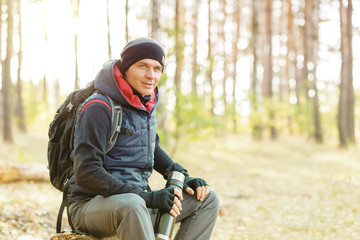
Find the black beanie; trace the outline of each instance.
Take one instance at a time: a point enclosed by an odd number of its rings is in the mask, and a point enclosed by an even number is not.
[[[162,69],[164,69],[165,54],[162,48],[159,43],[152,39],[143,37],[144,38],[138,38],[127,43],[120,54],[121,58],[118,66],[122,74],[125,75],[125,71],[132,65],[138,61],[142,59],[146,59],[147,58],[156,60],[162,65]]]

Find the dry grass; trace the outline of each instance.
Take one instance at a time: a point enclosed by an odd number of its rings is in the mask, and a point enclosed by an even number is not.
[[[360,147],[341,150],[334,145],[316,145],[310,141],[289,137],[275,142],[267,140],[257,142],[248,137],[228,136],[215,140],[183,145],[174,158],[187,168],[192,175],[203,177],[219,195],[222,203],[221,212],[212,239],[218,240],[243,239],[256,240],[260,239],[293,240],[337,240],[360,239]],[[61,199],[61,194],[47,183],[13,183],[11,184],[0,184],[0,239],[49,239],[55,228],[56,213]],[[159,175],[155,174],[151,180],[154,188],[162,187],[164,183]],[[46,135],[38,144],[46,144]],[[6,160],[0,154],[0,160]]]
[[[199,175],[205,175],[211,185],[218,193],[222,201],[222,215],[218,220],[213,239],[274,239],[278,240],[293,239],[332,239],[337,240],[360,239],[360,222],[359,217],[360,207],[360,148],[354,148],[342,151],[333,146],[328,145],[319,146],[307,141],[296,138],[288,138],[274,142],[266,140],[259,142],[247,138],[233,137],[222,138],[215,142],[200,146],[194,145],[179,156],[184,165],[191,165],[191,171]]]

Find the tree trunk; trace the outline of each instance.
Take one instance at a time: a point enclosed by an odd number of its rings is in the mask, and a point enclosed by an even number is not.
[[[11,80],[10,67],[11,59],[13,52],[13,44],[12,40],[13,36],[13,1],[7,1],[7,35],[6,44],[7,42],[6,56],[4,61],[2,65],[2,84],[3,106],[3,117],[4,121],[3,138],[5,142],[13,142],[12,123],[12,115],[11,86],[12,88]]]
[[[234,26],[236,27],[235,34],[232,45],[232,58],[233,70],[232,74],[233,84],[233,90],[232,95],[233,99],[232,108],[233,130],[234,133],[238,132],[237,131],[237,124],[236,103],[236,95],[237,75],[237,69],[238,53],[238,49],[237,45],[240,38],[240,2],[238,1],[234,1],[233,14],[233,18]]]
[[[151,30],[151,37],[161,43],[161,29],[160,20],[161,4],[159,0],[152,0],[152,11]]]
[[[311,8],[312,0],[305,0],[305,4],[304,17],[305,21],[304,28],[304,32],[303,36],[304,40],[303,44],[304,48],[304,56],[302,76],[301,85],[301,89],[303,88],[305,91],[305,98],[308,99],[309,97],[309,85],[308,80],[309,72],[308,67],[314,63],[311,62],[311,53],[312,49],[311,48],[312,38],[311,34],[312,24],[312,19]]]
[[[59,78],[57,78],[55,79],[54,88],[55,104],[56,107],[60,106],[60,87]]]
[[[47,64],[45,63],[43,67],[44,67],[43,73],[42,86],[41,93],[42,101],[45,105],[47,109],[48,106],[48,100],[47,81],[47,76],[46,78],[47,70]],[[47,51],[48,49],[49,44],[48,43],[47,24],[45,13],[43,11],[43,20],[44,38],[44,47]]]
[[[193,96],[197,96],[197,81],[196,83],[198,72],[197,55],[198,47],[197,43],[198,39],[198,30],[197,26],[198,22],[198,12],[200,4],[200,0],[195,0],[193,9],[192,20],[193,43],[192,48],[192,68],[191,87],[192,85],[191,91]]]
[[[182,26],[183,26],[181,14],[183,10],[182,0],[176,0],[175,5],[175,56],[176,66],[174,79],[175,91],[176,102],[175,103],[175,123],[176,121],[175,138],[176,142],[171,152],[173,156],[177,149],[178,143],[180,139],[180,127],[182,123],[182,119],[180,114],[181,108],[180,100],[181,94],[181,84],[183,64],[184,38],[182,31]]]
[[[214,93],[214,85],[212,77],[213,69],[214,59],[212,55],[212,46],[211,31],[212,23],[211,4],[211,0],[208,0],[208,54],[207,58],[209,65],[208,72],[207,76],[210,87],[210,104],[211,102],[210,111],[211,115],[215,114],[214,113],[215,104]]]
[[[111,39],[110,28],[110,24],[109,7],[109,0],[106,0],[106,7],[107,15],[106,13],[107,23],[107,32],[108,48],[108,58],[111,59],[111,51],[112,53],[111,46]]]
[[[152,6],[151,27],[151,37],[160,43],[162,42],[161,39],[162,41],[161,35],[162,31],[160,23],[161,11],[161,4],[159,0],[152,0]],[[166,128],[165,123],[167,114],[166,107],[166,100],[164,97],[160,97],[158,102],[157,111],[158,128],[161,129],[166,132]],[[165,84],[166,78],[162,78],[161,81],[158,86],[161,96],[164,96],[165,94],[166,89]]]
[[[352,11],[352,4],[351,0],[348,1],[348,7],[344,6],[343,0],[340,0],[340,15],[341,37],[341,55],[342,59],[341,72],[340,95],[339,101],[338,120],[339,139],[341,147],[346,147],[348,143],[355,143],[354,124],[354,97],[353,80],[352,71],[353,65],[352,52],[352,23],[351,19]]]
[[[174,80],[175,86],[176,104],[175,108],[176,112],[175,114],[177,121],[177,125],[179,128],[180,118],[180,110],[179,95],[181,91],[182,66],[183,59],[182,54],[182,42],[180,28],[181,30],[181,14],[180,10],[181,6],[181,2],[180,0],[176,0],[175,13],[175,50],[176,66]]]
[[[264,100],[269,102],[268,106],[270,106],[269,112],[268,112],[271,123],[270,127],[271,133],[271,138],[276,140],[277,136],[277,132],[274,124],[275,114],[274,110],[272,108],[271,103],[273,95],[272,86],[273,75],[272,64],[272,8],[273,0],[267,0],[266,3],[265,13],[266,19],[266,26],[264,44],[264,65],[263,88],[263,92]]]
[[[75,82],[74,87],[75,89],[79,89],[80,87],[80,83],[78,69],[78,29],[75,29],[74,32],[74,40],[75,58]],[[79,23],[79,10],[80,0],[72,0],[73,15],[73,19],[76,25],[76,27]]]
[[[287,25],[287,32],[286,30],[287,38],[287,49],[288,49],[286,57],[286,78],[290,84],[290,79],[294,79],[296,83],[298,69],[297,71],[297,52],[295,32],[294,25],[294,16],[292,8],[291,0],[287,0],[285,4],[286,5]],[[293,97],[296,96],[296,103],[298,103],[298,93],[295,85],[294,93],[292,90],[289,85],[289,91],[288,89],[290,100],[291,98],[291,103],[293,103]],[[293,131],[293,123],[292,125],[293,120],[293,116],[289,114],[288,119],[288,125],[290,133],[294,132]],[[298,104],[294,107],[298,109]]]
[[[349,106],[347,114],[348,117],[347,126],[348,137],[352,143],[356,143],[355,132],[355,100],[353,82],[353,69],[352,36],[352,31],[353,27],[352,22],[352,14],[353,10],[352,5],[352,0],[348,0],[347,15],[346,13],[347,23],[347,42],[346,46],[349,52],[348,69],[347,71],[349,75],[348,78],[349,83],[348,88],[348,104]]]
[[[312,107],[309,114],[310,122],[314,124],[310,132],[311,136],[315,137],[316,142],[320,143],[323,142],[319,105],[316,73],[318,56],[318,35],[319,13],[319,7],[320,3],[316,0],[305,0],[305,10],[304,41],[304,54],[303,77],[303,81],[305,84],[306,98]]]
[[[346,147],[347,145],[346,122],[346,110],[347,106],[346,102],[347,78],[346,67],[347,63],[344,61],[348,60],[348,58],[347,54],[348,54],[344,45],[346,44],[346,24],[344,14],[344,10],[343,1],[339,0],[340,4],[340,15],[341,37],[341,46],[340,48],[342,60],[341,69],[340,95],[339,99],[338,120],[338,126],[340,146],[342,147]]]
[[[311,11],[311,1],[313,0],[305,0],[305,4],[304,17],[305,21],[303,29],[303,40],[304,56],[302,72],[301,89],[300,91],[304,90],[304,91],[306,102],[310,104],[309,97],[309,72],[308,67],[313,64],[310,59],[311,59],[311,42],[312,44],[311,29],[312,20]],[[305,112],[307,119],[311,118],[312,114],[307,111]]]
[[[4,98],[2,94],[3,92],[1,89],[0,94],[0,119],[2,119],[3,120],[4,114],[3,106]],[[2,39],[2,27],[3,23],[2,18],[2,10],[3,2],[4,1],[0,0],[0,39]],[[3,129],[3,121],[1,121],[0,122],[0,128]],[[1,56],[0,58],[0,62],[3,68],[3,62]],[[0,54],[2,50],[2,44],[1,43],[0,46]],[[3,79],[3,77],[1,78]],[[1,81],[3,82],[3,80]]]
[[[18,120],[18,127],[20,131],[25,132],[26,130],[26,125],[24,109],[22,95],[22,83],[21,76],[22,56],[22,39],[21,18],[21,1],[19,0],[17,1],[18,13],[19,21],[18,25],[19,43],[18,60],[17,79],[17,84],[16,88],[17,96],[17,105],[16,112]]]
[[[224,26],[226,25],[227,15],[226,9],[227,3],[227,1],[226,0],[222,0],[221,3],[221,10],[223,15],[223,19],[220,22],[220,26],[221,32],[220,34],[223,47],[223,70],[224,74],[223,81],[223,93],[222,97],[224,109],[224,114],[226,117],[228,106],[226,98],[227,95],[226,90],[227,80],[229,76],[228,66],[229,60],[228,62],[228,57],[226,51],[226,37],[225,30]]]
[[[288,50],[287,59],[287,63],[289,74],[290,76],[294,77],[296,86],[295,87],[295,92],[297,108],[299,107],[300,100],[301,78],[301,68],[300,70],[297,66],[298,59],[297,61],[298,51],[298,43],[299,41],[297,36],[296,38],[296,35],[300,35],[299,29],[294,27],[294,13],[293,13],[291,0],[287,0],[288,20],[288,24],[287,33],[288,39],[287,44]]]
[[[79,89],[80,87],[79,73],[78,66],[78,33],[74,33],[74,41],[75,57],[75,80],[74,89]]]
[[[316,142],[321,143],[323,142],[322,126],[321,122],[320,107],[317,85],[317,78],[316,73],[318,61],[319,42],[318,38],[319,14],[320,0],[312,0],[312,21],[311,30],[312,42],[311,40],[312,46],[312,53],[311,58],[313,63],[313,67],[310,72],[311,72],[313,77],[312,84],[312,88],[314,92],[313,101],[313,121],[315,130],[314,131],[314,135]]]
[[[287,47],[288,51],[286,57],[286,75],[288,80],[292,78],[296,79],[296,68],[297,58],[296,60],[297,54],[296,39],[295,35],[294,22],[294,16],[292,8],[291,0],[287,0],[286,2],[287,14],[287,36],[288,40],[287,41]]]
[[[250,95],[249,97],[251,105],[251,109],[253,117],[253,121],[251,121],[252,126],[252,134],[256,139],[260,139],[262,135],[262,128],[261,123],[259,118],[258,101],[257,91],[258,81],[257,74],[258,52],[257,50],[258,46],[258,22],[257,18],[258,14],[258,0],[252,0],[252,10],[251,31],[252,33],[251,46],[253,58],[252,67],[251,81],[250,90]]]
[[[2,15],[3,15],[2,12],[3,0],[0,0],[0,39],[2,39],[2,22],[3,24]],[[0,53],[2,49],[2,48],[1,44],[2,45],[1,43],[0,46]],[[0,56],[0,62],[2,62],[2,58]]]
[[[32,164],[26,165],[28,164],[20,163],[22,164],[13,165],[1,164],[0,169],[0,182],[2,183],[6,183],[18,181],[33,181],[48,182],[49,180],[49,172],[45,165],[41,164]]]
[[[265,11],[266,17],[266,26],[264,42],[264,66],[263,87],[263,94],[264,98],[271,98],[273,94],[272,89],[272,81],[273,77],[272,64],[272,0],[266,0],[266,7]]]
[[[125,3],[125,36],[126,42],[129,42],[129,36],[128,21],[128,17],[129,11],[128,0],[126,0]]]

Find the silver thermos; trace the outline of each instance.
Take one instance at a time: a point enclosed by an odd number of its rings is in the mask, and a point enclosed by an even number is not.
[[[155,239],[158,240],[169,240],[171,239],[175,223],[176,218],[171,215],[170,213],[163,210],[160,210],[156,218],[154,231],[155,229]],[[172,171],[169,175],[169,176],[166,183],[166,188],[170,187],[174,187],[176,188],[181,192],[183,188],[183,184],[185,179],[185,175],[180,172],[176,171]]]

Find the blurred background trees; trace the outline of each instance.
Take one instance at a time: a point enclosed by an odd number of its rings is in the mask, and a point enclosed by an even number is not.
[[[210,0],[162,1],[156,0],[138,1],[28,0],[0,0],[1,10],[0,34],[1,42],[0,46],[2,69],[0,122],[3,141],[12,143],[14,132],[27,130],[35,123],[42,122],[47,127],[57,107],[71,90],[84,86],[93,79],[103,63],[110,58],[118,58],[122,48],[127,41],[139,36],[150,36],[161,42],[167,52],[166,67],[159,86],[161,97],[158,110],[159,128],[164,140],[175,139],[173,152],[183,136],[195,139],[218,134],[250,134],[258,139],[269,137],[273,139],[290,134],[310,138],[318,143],[335,138],[342,147],[356,143],[356,134],[360,131],[359,108],[355,103],[360,96],[360,53],[359,48],[360,32],[360,3],[349,0],[244,0]]]

